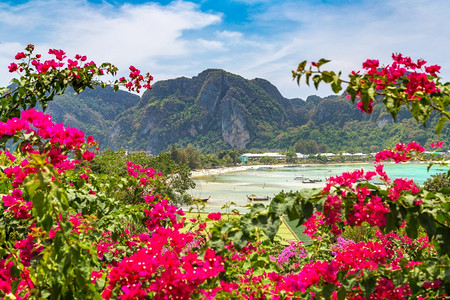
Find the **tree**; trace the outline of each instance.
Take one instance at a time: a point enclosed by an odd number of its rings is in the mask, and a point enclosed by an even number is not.
[[[441,115],[436,127],[436,132],[440,133],[446,122],[450,121],[450,85],[441,82],[437,75],[442,67],[435,65],[426,66],[427,62],[421,59],[414,62],[410,57],[405,57],[401,54],[392,54],[393,63],[380,68],[379,60],[369,59],[363,63],[364,74],[357,72],[350,73],[348,81],[340,78],[341,72],[337,74],[333,71],[323,71],[319,68],[330,61],[322,58],[317,62],[312,62],[310,67],[306,69],[307,61],[299,63],[297,70],[292,71],[293,78],[300,84],[300,80],[304,75],[308,86],[311,78],[316,89],[322,81],[331,85],[332,90],[336,93],[341,92],[343,84],[347,84],[346,91],[353,102],[358,101],[357,106],[362,112],[372,114],[374,102],[382,101],[386,109],[395,120],[401,108],[406,107],[417,121],[425,125],[432,112],[436,111]]]
[[[296,163],[297,159],[297,156],[295,152],[289,151],[285,154],[286,159],[286,163]]]
[[[443,189],[446,188],[450,188],[450,173],[440,173],[435,175],[431,175],[431,178],[427,179],[424,183],[424,189],[434,193],[439,192]]]
[[[5,298],[117,299],[146,298],[211,298],[220,299],[281,297],[285,298],[350,299],[422,298],[445,299],[450,294],[450,238],[449,189],[444,188],[436,192],[425,191],[406,178],[390,179],[383,169],[383,161],[403,162],[421,158],[426,148],[414,142],[381,151],[376,155],[374,171],[357,170],[330,177],[323,189],[306,189],[295,192],[280,192],[267,206],[262,203],[252,204],[244,215],[222,217],[221,211],[190,218],[161,194],[170,180],[154,169],[128,161],[124,176],[95,174],[86,166],[94,157],[95,141],[78,130],[53,123],[48,115],[26,107],[20,112],[21,104],[34,106],[33,97],[45,99],[53,90],[62,91],[70,81],[79,90],[90,86],[92,78],[69,68],[52,69],[52,61],[41,63],[36,60],[18,82],[18,87],[2,100],[6,121],[0,123],[1,142],[13,142],[14,153],[4,151],[0,153],[3,175],[0,217],[0,297]],[[417,96],[428,100],[409,103],[413,110],[423,106],[423,111],[415,112],[419,119],[425,117],[429,107],[445,118],[445,94],[440,95],[424,77],[417,74],[398,83],[389,81],[385,97],[388,110],[394,110],[396,102],[388,97],[398,96],[402,101]],[[277,239],[277,232],[286,217],[292,222],[305,225],[305,233],[312,239],[307,248],[300,242],[291,242],[285,247]],[[360,109],[370,112],[370,101],[363,100],[372,84],[362,83],[357,79],[375,80],[379,84],[384,85],[378,69],[368,69],[377,76],[350,74],[356,79],[347,90],[358,90],[361,95]],[[339,90],[339,77],[318,71],[313,79],[315,83],[323,81],[331,83],[334,90]],[[172,153],[167,153],[160,160],[162,166],[171,161]],[[412,66],[409,60],[396,56],[396,63]],[[367,235],[354,242],[342,237],[343,230],[347,237]],[[50,50],[51,54],[63,59],[62,51]],[[431,79],[438,68],[427,69]],[[136,78],[139,74],[133,66],[131,77]],[[434,142],[429,147],[442,147],[442,142]],[[375,178],[384,184],[383,188],[374,183]],[[18,53],[17,59],[27,58],[26,54]],[[369,60],[365,66],[373,66],[378,64]],[[132,201],[122,201],[125,193]],[[420,79],[421,86],[410,85]],[[16,71],[17,65],[10,65],[10,70]],[[312,65],[319,68],[322,60]],[[136,159],[146,161],[141,154]],[[23,97],[18,104],[13,100]]]

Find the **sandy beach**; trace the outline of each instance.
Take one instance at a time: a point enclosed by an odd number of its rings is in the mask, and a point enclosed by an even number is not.
[[[204,176],[218,175],[231,172],[236,172],[250,170],[254,170],[262,168],[280,168],[288,166],[287,164],[281,164],[277,165],[247,165],[243,166],[223,167],[211,169],[205,169],[195,170],[191,172],[191,178],[196,178]]]
[[[363,165],[372,164],[369,162],[353,162],[351,163],[342,163],[320,164],[287,164],[265,165],[251,165],[227,167],[223,167],[207,169],[203,169],[195,170],[191,171],[191,178],[196,178],[204,176],[218,175],[231,172],[236,172],[250,170],[256,170],[266,168],[271,169],[278,168],[282,168],[290,166],[301,167],[322,166],[345,165],[345,164],[352,165]]]

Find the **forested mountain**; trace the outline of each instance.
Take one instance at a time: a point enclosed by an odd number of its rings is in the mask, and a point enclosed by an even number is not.
[[[156,82],[151,90],[145,92],[141,97],[122,91],[115,93],[110,88],[85,91],[79,95],[69,92],[50,103],[47,112],[51,114],[56,122],[63,122],[71,126],[80,128],[100,141],[102,148],[144,150],[156,153],[168,150],[172,144],[183,146],[190,144],[206,152],[229,148],[264,149],[276,150],[283,149],[306,153],[327,152],[373,152],[382,147],[391,147],[397,142],[417,141],[425,144],[438,139],[450,142],[450,129],[445,127],[439,138],[433,132],[433,117],[428,128],[422,127],[412,120],[407,109],[398,114],[397,123],[393,123],[391,116],[385,113],[382,105],[375,105],[373,113],[369,115],[361,113],[345,96],[331,96],[324,98],[310,96],[305,100],[284,98],[271,83],[263,79],[248,80],[222,70],[208,69],[192,78],[180,78]]]

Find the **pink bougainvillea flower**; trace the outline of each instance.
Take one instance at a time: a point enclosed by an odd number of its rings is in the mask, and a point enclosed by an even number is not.
[[[18,69],[18,67],[16,63],[11,63],[8,68],[10,73],[17,71]]]
[[[216,212],[218,213],[211,213],[207,215],[209,216],[207,216],[210,220],[215,221],[220,220],[222,216],[221,217],[221,212]]]
[[[432,143],[434,142],[430,143],[430,147],[433,148],[441,148],[443,145],[443,141],[438,141],[440,142]]]
[[[23,53],[25,52],[20,52],[16,54],[15,59],[18,60],[25,58],[27,56]]]

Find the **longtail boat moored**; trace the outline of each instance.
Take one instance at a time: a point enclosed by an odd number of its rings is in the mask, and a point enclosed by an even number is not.
[[[256,197],[248,196],[247,194],[247,199],[250,201],[268,201],[271,199],[268,196],[264,197]]]

